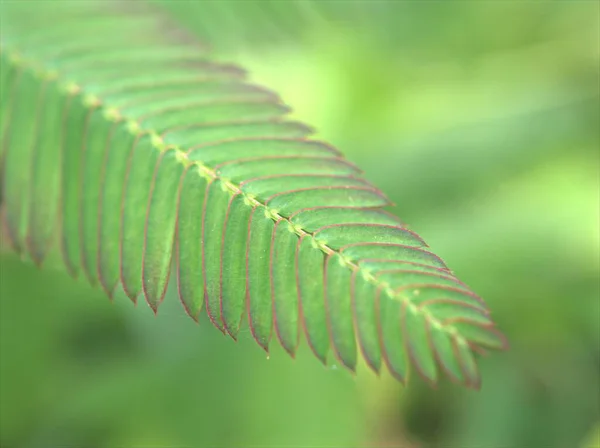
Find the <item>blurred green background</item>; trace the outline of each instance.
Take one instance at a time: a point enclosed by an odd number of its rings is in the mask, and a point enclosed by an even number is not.
[[[255,2],[162,1],[159,5],[213,45],[217,59],[241,63],[249,69],[253,81],[270,86],[295,108],[294,116],[316,127],[319,136],[337,146],[397,203],[395,212],[424,237],[466,283],[487,300],[513,348],[480,360],[484,386],[476,393],[445,382],[434,392],[415,378],[406,390],[385,374],[380,380],[361,366],[355,379],[334,364],[324,369],[304,345],[294,361],[275,345],[268,361],[245,329],[238,344],[218,333],[203,316],[199,326],[185,316],[172,290],[156,318],[143,302],[136,307],[120,296],[112,304],[100,293],[50,267],[41,272],[3,251],[0,268],[0,447],[30,447],[325,447],[590,448],[600,446],[599,212],[600,166],[599,39],[600,5],[595,2],[381,2],[377,1]]]

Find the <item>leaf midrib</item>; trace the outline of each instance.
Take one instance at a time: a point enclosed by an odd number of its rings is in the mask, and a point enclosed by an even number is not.
[[[6,48],[0,45],[0,53],[5,52],[8,56],[8,61],[19,68],[29,70],[39,79],[63,84],[61,89],[65,94],[80,98],[85,108],[98,108],[102,110],[102,117],[108,122],[116,122],[127,127],[134,136],[143,131],[151,136],[153,147],[161,152],[171,149],[177,151],[177,160],[186,167],[194,165],[198,168],[199,174],[211,181],[218,180],[233,194],[238,194],[243,196],[246,202],[254,207],[263,207],[267,215],[275,221],[283,220],[287,222],[289,231],[295,233],[300,237],[310,236],[318,249],[328,255],[338,255],[346,266],[360,275],[383,292],[392,300],[398,300],[406,305],[412,313],[421,314],[434,326],[446,332],[460,344],[469,345],[466,340],[451,324],[444,324],[427,310],[413,303],[410,298],[396,293],[390,288],[389,283],[379,280],[369,272],[350,260],[341,252],[316,239],[313,232],[311,233],[267,205],[242,191],[239,185],[226,178],[219,176],[214,169],[196,160],[189,160],[187,152],[177,145],[164,143],[163,139],[156,131],[143,128],[137,120],[128,118],[120,113],[119,109],[102,101],[100,96],[88,93],[75,81],[64,80],[60,81],[61,75],[59,71],[50,69],[35,60],[22,57],[19,51]]]

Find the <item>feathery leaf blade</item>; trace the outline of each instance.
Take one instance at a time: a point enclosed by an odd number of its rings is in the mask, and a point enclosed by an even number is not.
[[[356,340],[352,315],[351,292],[351,277],[352,273],[341,257],[336,254],[328,257],[325,263],[324,275],[326,304],[328,323],[333,348],[337,358],[350,370],[354,371],[356,367]]]
[[[381,207],[389,205],[388,200],[377,190],[371,187],[355,186],[333,186],[329,187],[320,187],[283,191],[273,195],[266,200],[267,205],[284,216],[288,216],[299,210],[314,207],[332,206],[337,207],[351,204],[356,207],[362,208],[375,207]]]
[[[426,247],[424,241],[413,232],[398,226],[381,225],[377,224],[349,223],[347,224],[336,224],[323,226],[315,232],[315,238],[331,247],[338,249],[356,241],[378,243],[402,244],[414,247]]]
[[[314,241],[311,237],[303,236],[297,245],[296,258],[297,280],[298,285],[299,303],[301,311],[301,320],[309,345],[316,356],[323,364],[327,364],[327,355],[329,348],[329,336],[327,328],[327,320],[324,290],[324,268],[325,254],[315,246]]]
[[[176,126],[187,126],[213,122],[226,121],[231,119],[231,117],[244,116],[254,120],[263,119],[271,119],[277,117],[285,110],[283,106],[262,100],[250,100],[240,101],[233,100],[221,102],[217,101],[211,104],[190,108],[165,110],[162,113],[152,114],[147,117],[141,117],[138,119],[143,129],[154,130],[160,134]]]
[[[297,349],[300,323],[316,356],[325,363],[330,343],[341,363],[354,370],[357,360],[356,340],[369,366],[378,373],[383,361],[401,382],[409,376],[409,361],[430,383],[437,381],[437,364],[452,379],[475,388],[481,383],[473,354],[508,346],[490,318],[486,304],[452,273],[418,236],[382,208],[390,204],[384,194],[361,177],[361,171],[328,144],[307,139],[312,129],[285,119],[289,110],[272,91],[245,83],[241,68],[212,62],[204,47],[156,12],[138,2],[125,4],[86,2],[68,7],[39,5],[48,13],[32,16],[25,5],[12,2],[1,9],[11,17],[1,31],[0,76],[1,151],[0,160],[2,208],[17,249],[25,249],[40,264],[51,242],[53,216],[59,208],[61,248],[65,265],[73,276],[82,269],[92,284],[98,280],[109,296],[119,280],[133,301],[142,290],[155,311],[161,301],[169,276],[174,238],[179,292],[186,311],[196,320],[204,302],[213,324],[236,338],[245,308],[252,333],[260,346],[268,351],[273,321],[282,346],[293,355]],[[36,178],[31,182],[23,180],[22,172]]]
[[[82,164],[82,149],[88,129],[88,121],[94,109],[85,107],[81,98],[70,92],[68,99],[66,123],[63,130],[65,143],[62,147],[61,190],[61,249],[64,262],[69,272],[73,275],[77,275],[81,268],[80,259],[80,241],[78,237],[79,231],[79,216],[80,171]]]
[[[454,339],[454,344],[456,352],[465,380],[465,385],[475,389],[479,389],[481,385],[481,379],[473,354],[466,342],[461,339]]]
[[[212,323],[221,331],[225,332],[222,319],[220,302],[221,292],[221,284],[220,280],[221,270],[221,256],[224,230],[223,226],[227,213],[230,197],[227,187],[221,180],[214,180],[208,185],[207,189],[203,215],[203,244],[202,248],[203,272],[205,284],[206,309]]]
[[[461,336],[474,343],[482,346],[486,348],[501,350],[506,349],[508,344],[505,337],[491,324],[481,324],[474,322],[461,321],[457,322],[453,322],[452,326]]]
[[[98,235],[98,208],[101,192],[101,177],[107,161],[107,153],[117,124],[106,120],[103,115],[103,109],[95,108],[88,120],[88,130],[83,148],[81,172],[79,204],[78,203],[80,224],[79,233],[79,245],[81,252],[81,264],[88,280],[93,285],[97,282]]]
[[[446,265],[439,257],[428,250],[413,246],[400,244],[384,243],[369,243],[359,242],[345,245],[339,250],[347,257],[356,261],[369,259],[405,260],[443,269],[447,269]]]
[[[457,286],[450,284],[450,286],[441,283],[434,283],[420,282],[418,283],[404,284],[394,290],[405,299],[417,304],[429,303],[437,301],[442,297],[447,300],[453,302],[461,303],[464,308],[469,308],[473,309],[480,314],[487,315],[488,311],[486,306],[478,296],[461,286]]]
[[[52,82],[47,85],[46,96],[41,114],[40,135],[35,145],[31,171],[31,187],[29,203],[29,219],[27,231],[27,245],[29,253],[36,264],[41,265],[49,249],[56,227],[58,215],[60,179],[60,152],[61,148],[64,113],[66,106],[66,96],[62,94],[56,82]]]
[[[149,116],[157,116],[176,111],[189,111],[202,108],[202,106],[231,101],[266,101],[271,98],[273,94],[246,84],[216,82],[212,81],[195,85],[193,89],[183,90],[175,94],[169,91],[157,94],[144,100],[138,98],[132,101],[124,92],[117,95],[121,100],[121,104],[115,99],[111,99],[109,94],[107,99],[118,108],[121,114],[137,119],[143,119]]]
[[[262,201],[277,194],[281,190],[282,182],[285,182],[285,188],[295,191],[301,190],[343,187],[364,187],[366,182],[363,180],[345,176],[323,175],[286,175],[278,175],[254,178],[241,182],[241,188],[243,192]]]
[[[15,99],[16,94],[21,77],[21,69],[9,60],[9,56],[7,52],[1,50],[0,55],[0,146],[0,173],[4,172],[5,160],[5,153],[9,143],[7,137],[13,115],[12,111],[14,107]]]
[[[379,341],[383,358],[391,374],[404,384],[408,381],[408,361],[404,346],[404,337],[401,326],[399,325],[402,305],[400,301],[396,300],[389,300],[387,292],[378,289],[376,293],[375,302],[376,314],[378,322]]]
[[[6,214],[7,228],[10,239],[17,251],[23,253],[27,228],[29,208],[27,200],[30,188],[28,176],[33,160],[34,148],[37,143],[40,120],[40,114],[45,96],[47,80],[41,82],[32,72],[26,72],[22,74],[14,100],[14,108],[11,114],[11,126],[7,133],[8,145],[4,155],[7,168],[4,170],[2,191]]]
[[[272,295],[276,333],[281,344],[290,355],[294,357],[299,341],[299,313],[295,269],[295,254],[298,238],[285,220],[278,220],[275,225],[272,237],[271,248],[271,281]]]
[[[160,156],[154,174],[147,211],[145,227],[142,274],[142,283],[144,295],[151,308],[156,312],[165,295],[171,267],[172,248],[174,243],[177,213],[177,199],[180,187],[180,181],[184,170],[184,166],[178,152],[173,149],[166,149]]]
[[[429,313],[433,316],[440,316],[446,324],[451,321],[466,321],[477,325],[486,326],[492,325],[493,323],[487,312],[479,307],[473,306],[461,301],[449,299],[437,299],[425,300],[418,302],[421,308],[426,307]]]
[[[429,340],[431,347],[438,364],[451,380],[457,383],[461,383],[465,381],[460,363],[455,353],[454,338],[445,331],[442,326],[436,323],[432,323],[430,318],[426,323],[428,328]]]
[[[433,385],[437,379],[437,371],[434,357],[429,344],[428,330],[426,316],[420,312],[413,306],[409,306],[407,302],[403,302],[402,309],[401,322],[405,342],[406,350],[418,373],[428,382]]]
[[[126,126],[119,125],[115,130],[109,145],[103,172],[101,173],[99,205],[98,212],[98,251],[97,272],[100,284],[107,294],[111,296],[120,278],[121,265],[120,260],[121,225],[124,202],[125,182],[130,161],[137,142],[138,136],[130,131]]]
[[[361,258],[358,262],[359,266],[366,272],[389,272],[394,271],[399,272],[403,270],[413,271],[446,276],[455,278],[449,269],[435,266],[436,263],[425,263],[416,260],[412,261],[399,259],[375,258]]]
[[[230,179],[235,182],[243,182],[248,179],[274,178],[277,176],[313,176],[334,175],[342,177],[350,176],[358,173],[358,169],[354,166],[348,163],[344,163],[341,159],[329,157],[285,156],[272,156],[268,157],[255,157],[229,161],[218,166],[217,173],[219,176]]]
[[[149,196],[152,186],[155,170],[159,161],[160,151],[154,146],[150,135],[144,134],[138,138],[128,163],[126,175],[121,219],[120,246],[121,269],[120,276],[124,291],[131,300],[135,302],[142,289],[142,273],[144,242],[144,234]]]
[[[349,223],[358,224],[400,225],[400,219],[383,211],[374,209],[366,209],[354,207],[349,204],[345,204],[342,206],[334,206],[312,207],[301,209],[290,216],[290,221],[296,225],[310,232],[314,232],[324,227]]]
[[[242,316],[245,310],[246,290],[246,252],[248,241],[248,231],[251,209],[246,203],[244,196],[236,193],[231,199],[228,206],[227,215],[224,226],[223,244],[221,250],[221,270],[220,274],[221,290],[220,305],[225,330],[230,334],[232,338],[236,339],[240,328]]]
[[[204,281],[202,265],[203,244],[202,233],[202,218],[207,182],[196,166],[190,165],[185,171],[180,191],[177,227],[177,270],[179,296],[187,313],[193,318],[197,320],[205,301],[204,294]]]
[[[405,288],[414,285],[428,284],[433,281],[436,285],[452,288],[458,291],[463,290],[468,292],[468,289],[453,276],[445,275],[438,272],[434,273],[428,272],[423,272],[422,270],[402,269],[392,269],[378,271],[375,278],[387,284],[394,289]]]
[[[351,290],[352,298],[352,307],[357,337],[361,351],[369,367],[377,373],[380,372],[382,360],[377,323],[376,306],[373,299],[376,293],[376,286],[355,271],[353,275]]]
[[[247,268],[247,309],[249,325],[253,336],[259,345],[267,352],[269,351],[269,344],[272,332],[273,314],[270,267],[271,243],[275,222],[267,216],[263,207],[254,207],[250,216],[249,232],[246,258]]]
[[[167,144],[175,143],[179,145],[183,148],[189,148],[213,142],[228,140],[234,140],[244,138],[266,138],[270,139],[285,138],[295,139],[305,137],[312,133],[312,130],[303,124],[295,122],[281,122],[273,120],[255,121],[237,120],[215,124],[199,124],[186,127],[176,127],[164,133],[162,137]],[[252,155],[251,150],[247,154]]]
[[[190,161],[197,161],[210,166],[218,166],[231,161],[242,159],[250,156],[255,157],[294,156],[312,156],[317,157],[327,155],[338,155],[337,151],[318,142],[299,139],[281,138],[240,138],[203,144],[189,152],[188,157]]]

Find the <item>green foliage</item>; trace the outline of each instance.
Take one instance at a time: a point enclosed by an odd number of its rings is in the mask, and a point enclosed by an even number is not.
[[[75,7],[42,6],[34,18],[22,4],[2,5],[10,24],[2,29],[2,132],[1,179],[3,215],[14,249],[41,265],[55,239],[59,242],[64,264],[72,275],[82,275],[111,295],[119,283],[134,302],[141,293],[155,313],[163,300],[174,261],[181,300],[187,313],[196,320],[203,307],[216,328],[236,339],[245,315],[257,343],[268,352],[270,339],[276,337],[287,352],[294,356],[303,332],[318,359],[326,363],[328,350],[347,368],[355,370],[359,349],[373,371],[379,372],[383,363],[401,382],[406,382],[411,364],[428,383],[438,381],[438,365],[451,379],[477,389],[481,385],[474,354],[506,347],[506,341],[492,323],[487,306],[435,255],[421,238],[383,209],[390,204],[385,195],[360,175],[360,171],[331,146],[309,138],[310,128],[285,119],[288,109],[273,92],[246,83],[241,69],[207,60],[206,49],[154,11],[140,6],[85,2]]]

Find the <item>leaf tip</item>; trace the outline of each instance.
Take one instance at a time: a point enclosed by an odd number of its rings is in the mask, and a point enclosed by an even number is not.
[[[212,323],[214,327],[218,329],[223,335],[227,335],[227,333],[225,329],[222,324],[217,321],[210,311],[210,310],[207,303],[206,309],[207,313],[207,314],[211,323]]]
[[[148,305],[151,309],[156,317],[158,312],[158,305],[157,303],[150,300],[146,297],[146,301]]]
[[[237,337],[238,331],[235,331],[229,328],[229,327],[225,322],[224,324],[224,329],[227,335],[228,335],[232,338],[234,342],[238,342],[238,338]]]
[[[99,283],[102,290],[107,296],[111,302],[114,300],[114,294],[115,284],[111,287],[109,286],[103,276],[99,273]]]
[[[258,346],[266,353],[267,357],[267,359],[270,359],[269,343],[268,341],[264,342],[264,343],[260,341],[255,337],[254,339],[256,340]]]

